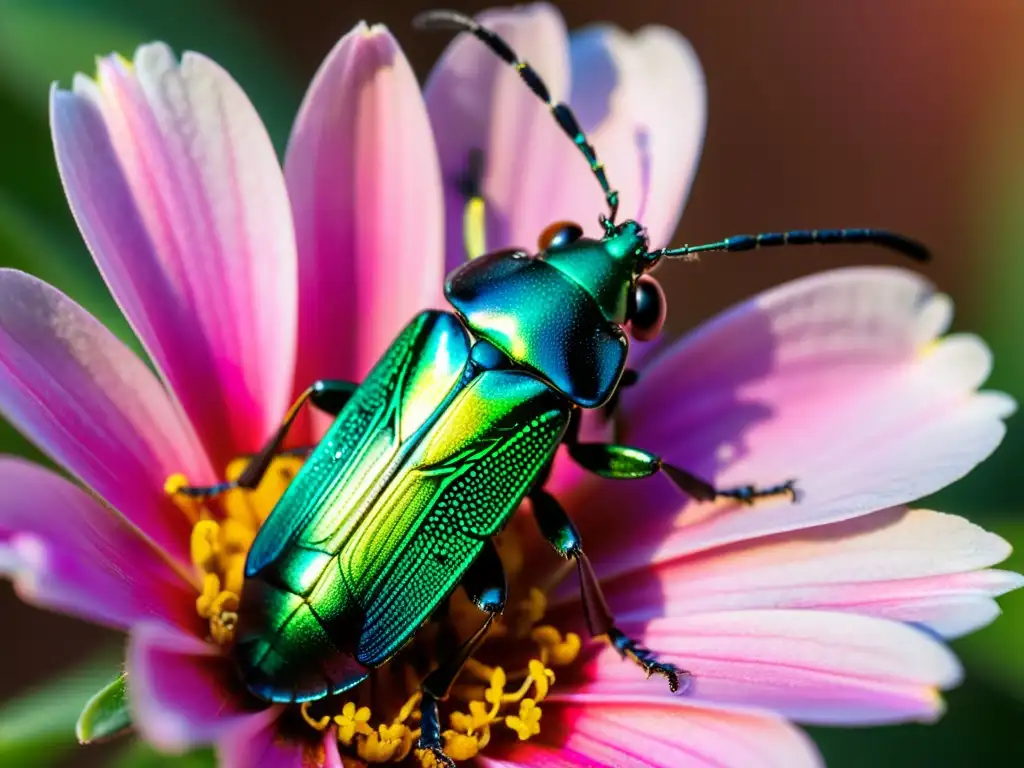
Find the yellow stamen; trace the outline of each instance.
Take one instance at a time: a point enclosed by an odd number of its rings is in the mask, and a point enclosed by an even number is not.
[[[942,339],[934,339],[919,348],[917,354],[919,358],[923,358],[928,357],[934,353],[942,344]]]
[[[548,609],[548,599],[543,591],[534,587],[506,618],[495,621],[487,640],[503,637],[505,642],[530,642],[535,648],[524,668],[509,669],[470,658],[448,701],[462,703],[442,712],[443,751],[457,761],[469,760],[479,755],[494,737],[504,735],[525,741],[540,733],[542,714],[541,706],[555,682],[555,668],[573,664],[581,649],[581,638],[572,632],[564,635],[552,625],[540,624]],[[301,464],[301,458],[277,458],[256,490],[233,489],[213,500],[194,499],[178,492],[189,483],[182,474],[167,479],[166,491],[193,524],[190,546],[191,558],[202,589],[196,600],[197,613],[208,622],[211,641],[225,646],[233,643],[244,577],[245,558],[261,526]],[[345,765],[397,763],[412,755],[424,767],[436,765],[434,754],[415,748],[421,733],[419,680],[411,665],[397,672],[394,679],[414,691],[389,721],[375,718],[371,708],[345,701],[335,713],[313,718],[308,703],[297,707],[302,719],[313,732],[335,731]],[[515,571],[524,559],[518,537],[507,530],[499,543],[503,560],[510,559]],[[467,603],[465,611],[453,610],[456,625],[464,630],[480,619]],[[238,479],[249,459],[232,461],[226,472],[226,480]],[[432,635],[427,630],[419,641],[430,647]]]
[[[178,473],[172,475],[166,480],[164,488],[165,494],[172,498],[177,506],[186,516],[190,521],[194,523],[199,520],[199,505],[197,501],[191,498],[178,493],[181,488],[188,485],[187,478],[182,474]]]
[[[329,725],[331,721],[331,717],[326,715],[318,719],[314,720],[309,713],[310,702],[307,702],[300,705],[300,713],[305,722],[318,731],[324,731]]]
[[[536,588],[531,588],[528,599],[521,604],[519,618],[517,622],[517,633],[518,637],[524,637],[529,633],[531,628],[537,624],[545,614],[547,606],[547,599],[543,592]]]
[[[381,724],[376,731],[372,731],[357,745],[357,753],[360,757],[369,762],[380,763],[402,759],[406,755],[398,756],[407,740],[408,729],[403,725],[385,725]]]
[[[191,561],[201,584],[201,594],[197,597],[196,606],[198,614],[209,621],[209,636],[216,644],[229,645],[233,640],[244,577],[245,558],[260,527],[301,465],[301,460],[294,457],[282,457],[274,460],[259,488],[252,490],[234,489],[213,500],[196,499],[179,492],[190,483],[182,473],[173,475],[165,482],[165,490],[177,506],[193,523],[190,544]],[[230,462],[225,477],[230,481],[238,478],[250,459],[240,459]]]
[[[521,741],[527,740],[540,732],[540,726],[541,710],[533,699],[525,699],[521,702],[518,716],[506,716],[506,725],[513,729]]]
[[[344,706],[341,714],[334,717],[334,721],[338,729],[338,739],[347,746],[351,745],[354,738],[357,733],[367,737],[375,732],[368,724],[371,716],[370,708],[364,706],[357,709],[354,703],[348,701]]]

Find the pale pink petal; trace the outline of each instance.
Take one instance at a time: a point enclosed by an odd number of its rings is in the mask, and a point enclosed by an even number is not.
[[[745,712],[697,705],[683,700],[636,702],[581,694],[561,696],[555,694],[543,708],[541,732],[537,739],[508,748],[500,759],[483,758],[480,762],[490,766],[563,766],[574,768],[605,766],[617,768],[699,768],[800,768],[823,765],[820,756],[809,738],[785,720],[766,713]]]
[[[323,741],[323,768],[345,768],[343,761],[340,755],[336,732],[333,727],[325,733]]]
[[[706,87],[700,62],[689,43],[674,30],[654,25],[642,29],[633,36],[634,49],[640,53],[642,72],[635,77],[637,83],[646,85],[640,118],[648,132],[650,179],[641,218],[648,230],[654,246],[659,247],[669,242],[677,226],[697,168],[703,143],[706,123]]]
[[[567,50],[563,20],[556,10],[544,3],[525,7],[481,14],[479,19],[504,37],[544,79],[554,100],[568,100],[606,169],[612,187],[619,191],[621,217],[641,217],[658,244],[667,242],[677,222],[696,167],[703,138],[705,112],[703,76],[693,50],[676,32],[652,26],[633,36],[611,26],[594,27],[572,34]],[[427,81],[427,99],[437,134],[445,183],[449,269],[464,260],[462,233],[463,196],[459,188],[472,150],[483,150],[486,165],[482,188],[488,208],[487,244],[490,250],[513,246],[534,250],[537,236],[549,223],[563,218],[579,222],[589,234],[600,235],[596,215],[607,210],[600,187],[571,141],[558,129],[545,107],[506,64],[469,36],[452,43]]]
[[[189,520],[168,500],[163,487],[169,475],[182,471],[197,482],[213,481],[212,471],[192,431],[159,382],[139,358],[87,312],[51,286],[21,272],[0,269],[0,411],[35,444],[105,500],[149,540],[188,567]]]
[[[140,46],[131,65],[115,57],[99,61],[99,85],[78,76],[73,92],[53,91],[51,119],[58,164],[73,212],[102,273],[123,310],[198,429],[219,468],[237,452],[254,450],[277,424],[288,404],[296,342],[297,268],[290,210],[280,169],[267,133],[242,89],[217,64],[199,54],[186,53],[179,64],[167,45]]]
[[[361,24],[343,37],[321,66],[305,98],[294,129],[285,164],[287,184],[294,212],[300,260],[300,343],[296,387],[303,389],[319,377],[360,380],[403,326],[419,309],[440,304],[444,277],[442,196],[440,174],[432,132],[415,74],[391,33],[385,27]]]
[[[243,705],[234,670],[219,648],[209,645],[197,637],[161,624],[143,623],[132,629],[127,653],[126,668],[133,721],[143,738],[165,752],[182,752],[190,748],[214,743],[237,728],[254,727],[276,716],[276,711],[246,709]]]
[[[914,274],[898,269],[856,268],[821,274],[782,286],[724,314],[673,347],[642,371],[639,384],[624,393],[622,440],[651,450],[723,487],[755,483],[768,486],[794,477],[803,496],[797,505],[781,499],[749,508],[734,504],[691,504],[662,477],[634,483],[587,483],[569,504],[595,537],[620,537],[638,529],[668,557],[753,537],[834,522],[922,497],[956,480],[991,453],[1005,434],[1003,420],[1014,406],[1003,394],[975,392],[989,372],[991,354],[977,338],[960,336],[931,343],[950,321],[949,299],[931,295],[929,286]],[[622,509],[645,509],[645,528],[632,526]]]
[[[463,193],[459,190],[474,149],[484,154],[482,189],[487,206],[487,249],[492,251],[511,246],[535,251],[538,234],[551,222],[581,216],[579,223],[592,234],[598,233],[596,216],[605,209],[599,185],[591,178],[587,164],[553,119],[549,109],[523,83],[515,70],[470,36],[464,34],[450,44],[430,75],[424,90],[436,138],[445,193],[447,264],[449,270],[465,260],[462,232]],[[558,11],[548,4],[540,3],[509,10],[491,11],[481,14],[478,19],[499,34],[542,76],[554,100],[564,100],[570,92],[569,49],[564,22]]]
[[[959,517],[931,511],[897,508],[826,526],[756,539],[687,556],[676,556],[635,540],[632,547],[599,539],[600,546],[588,547],[617,614],[639,620],[701,612],[753,608],[818,608],[849,611],[922,624],[950,637],[974,629],[995,618],[997,609],[991,598],[1022,585],[1022,576],[996,571],[977,571],[1006,559],[1011,549],[1007,541]],[[576,583],[565,583],[559,593],[565,601],[576,601]]]
[[[265,715],[252,716],[240,727],[232,728],[217,744],[218,765],[222,768],[309,768],[324,765],[331,768],[330,764],[322,761],[306,762],[304,758],[313,749],[296,740],[284,739],[279,732],[279,711],[267,710]]]
[[[188,628],[196,628],[195,589],[115,513],[65,479],[47,469],[15,457],[0,457],[0,486],[5,490],[0,499],[0,574],[10,575],[21,598],[34,604],[121,629],[148,619],[161,619]]]
[[[632,35],[610,25],[582,30],[571,35],[573,88],[570,101],[585,126],[594,126],[590,137],[600,151],[611,181],[622,190],[622,217],[638,218],[647,228],[651,241],[656,247],[667,245],[675,230],[698,165],[706,121],[706,99],[704,79],[699,60],[689,43],[676,31],[663,27],[647,27]],[[639,178],[630,175],[639,162]]]
[[[826,724],[876,724],[909,721],[933,721],[943,709],[938,691],[958,684],[961,669],[952,653],[928,634],[904,624],[850,614],[819,611],[753,610],[702,614],[655,620],[645,625],[623,622],[622,630],[635,635],[667,661],[694,673],[689,699],[767,709],[802,722]],[[672,696],[662,679],[645,680],[635,664],[622,660],[614,650],[606,647],[587,667],[591,681],[582,685],[578,692],[620,697]]]
[[[835,608],[916,624],[927,628],[948,639],[954,639],[973,632],[988,625],[1000,615],[1001,610],[994,597],[1024,587],[1024,577],[1016,573],[997,570],[983,570],[978,572],[891,583],[880,589],[873,589],[868,585],[857,585],[844,590],[840,597],[842,603]]]

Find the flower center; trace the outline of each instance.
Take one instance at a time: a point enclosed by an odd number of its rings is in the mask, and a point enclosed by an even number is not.
[[[540,733],[541,705],[555,680],[553,668],[570,666],[577,658],[581,647],[580,637],[541,623],[548,603],[543,592],[534,586],[522,600],[494,622],[482,652],[468,661],[442,711],[444,751],[455,760],[470,760],[502,733],[525,741]],[[191,537],[191,559],[203,586],[195,604],[198,614],[209,623],[210,640],[226,647],[233,642],[244,577],[244,561],[258,531],[302,463],[301,457],[276,457],[257,490],[230,489],[214,501],[192,499],[175,492],[188,483],[185,477],[176,474],[167,480],[166,489],[185,514],[195,521]],[[319,732],[334,728],[343,753],[369,763],[400,762],[412,753],[427,768],[436,764],[431,753],[414,749],[419,737],[419,683],[426,671],[413,662],[416,658],[436,661],[440,634],[436,626],[420,630],[410,647],[348,695],[297,707],[304,726]],[[450,603],[448,622],[454,631],[480,624],[481,616],[458,592]],[[512,581],[523,559],[515,534],[508,530],[499,541],[499,549]],[[480,661],[495,646],[501,646],[499,657],[520,661],[510,669]],[[239,478],[249,459],[233,460],[225,473],[229,481]],[[401,697],[393,694],[405,690],[404,704]]]

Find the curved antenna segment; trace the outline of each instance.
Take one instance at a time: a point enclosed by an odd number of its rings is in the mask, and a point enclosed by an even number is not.
[[[413,20],[413,26],[427,30],[451,30],[468,32],[485,44],[492,52],[514,68],[531,91],[547,105],[559,126],[572,140],[588,162],[592,172],[602,187],[609,210],[606,226],[614,224],[619,204],[618,193],[610,187],[603,164],[598,160],[595,150],[588,141],[569,105],[554,102],[547,87],[540,76],[529,64],[522,60],[502,38],[466,15],[450,10],[435,10],[418,14]]]

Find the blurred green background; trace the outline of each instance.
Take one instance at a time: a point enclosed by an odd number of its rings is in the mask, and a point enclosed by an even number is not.
[[[798,227],[881,226],[911,233],[933,246],[938,258],[926,274],[958,302],[957,328],[981,333],[995,349],[997,366],[991,385],[1024,400],[1024,355],[1018,353],[1024,322],[1019,295],[1024,283],[1024,8],[1018,0],[874,0],[852,4],[835,0],[717,0],[564,0],[558,4],[572,27],[608,20],[631,29],[651,22],[674,26],[691,39],[706,68],[710,117],[704,155],[677,241],[699,242],[739,232]],[[335,40],[359,19],[386,23],[398,35],[418,72],[425,75],[445,39],[413,34],[410,16],[436,3],[418,1],[238,0],[0,0],[0,263],[33,272],[73,295],[126,339],[131,339],[76,232],[55,171],[47,123],[47,93],[53,80],[68,85],[74,71],[92,72],[94,56],[117,50],[129,55],[139,42],[156,39],[207,53],[227,67],[248,91],[281,149],[306,82]],[[141,747],[73,749],[72,726],[83,701],[117,671],[120,637],[21,605],[6,584],[0,586],[0,698],[14,698],[0,710],[0,765],[170,765]],[[1024,592],[1002,599],[1005,615],[989,628],[955,644],[967,667],[967,683],[948,695],[949,713],[938,725],[848,731],[816,729],[812,732],[832,766],[897,765],[967,766],[1024,764]],[[680,333],[709,314],[774,283],[842,263],[898,263],[872,250],[809,250],[734,261],[709,258],[697,266],[665,273],[672,333]],[[970,517],[1024,548],[1024,519],[1015,466],[1024,456],[1024,431],[1013,428],[999,453],[961,484],[926,503]],[[0,450],[38,456],[12,429],[0,423]],[[199,755],[173,765],[208,765],[210,756]],[[72,683],[48,688],[47,680],[69,673]],[[450,2],[463,11],[481,10],[486,3]],[[1016,555],[1006,566],[1024,571],[1024,556]]]

